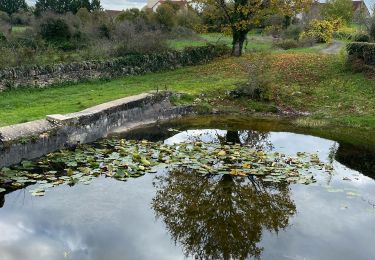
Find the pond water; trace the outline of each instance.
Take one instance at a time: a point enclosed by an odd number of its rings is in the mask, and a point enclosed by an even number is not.
[[[225,124],[210,124],[204,123],[178,122],[149,127],[123,134],[117,134],[114,138],[137,139],[146,139],[150,141],[161,141],[170,145],[187,142],[220,143],[240,143],[260,151],[277,152],[292,156],[299,152],[316,153],[321,161],[332,166],[333,171],[313,171],[315,182],[308,185],[283,181],[267,182],[263,179],[228,175],[203,175],[181,170],[170,171],[160,167],[153,173],[148,173],[138,178],[129,178],[126,182],[102,176],[93,179],[89,185],[79,183],[73,186],[61,185],[51,188],[41,197],[32,196],[30,192],[36,185],[0,194],[0,259],[173,259],[195,258],[200,259],[241,259],[245,258],[278,259],[375,259],[375,249],[373,242],[375,231],[375,153],[371,148],[343,141],[338,135],[339,142],[305,134],[292,133],[285,130],[280,131],[280,123],[257,122],[257,126],[246,121],[241,123],[241,127]]]

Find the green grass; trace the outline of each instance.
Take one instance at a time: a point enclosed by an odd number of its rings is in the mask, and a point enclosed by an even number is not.
[[[205,96],[200,103],[207,108],[218,109],[230,113],[276,112],[276,107],[311,113],[308,119],[296,121],[296,125],[308,126],[330,127],[334,125],[375,128],[375,82],[361,73],[353,73],[345,68],[345,57],[341,55],[327,55],[318,53],[325,45],[319,45],[308,49],[298,49],[287,51],[275,51],[271,52],[272,62],[271,93],[273,98],[267,102],[263,102],[244,99],[231,100],[225,93],[234,88],[237,84],[245,82],[249,76],[246,71],[246,64],[251,60],[263,58],[259,54],[247,53],[242,58],[235,58],[231,57],[219,59],[206,65],[182,68],[178,70],[117,79],[106,82],[98,81],[40,89],[19,89],[0,93],[0,126],[24,122],[42,118],[49,114],[75,112],[97,104],[124,97],[158,89],[187,93],[181,100],[174,100],[175,103],[191,103],[204,92]],[[206,40],[218,39],[218,35],[206,35]],[[222,41],[229,41],[229,38],[223,38]],[[259,37],[257,34],[250,37]]]
[[[280,102],[283,106],[292,108],[299,111],[305,111],[311,113],[313,118],[318,121],[323,120],[335,125],[339,124],[347,126],[375,128],[375,82],[361,73],[355,73],[346,68],[345,63],[345,58],[338,55],[308,54],[295,54],[280,54],[278,64],[276,82],[277,80],[279,88],[277,90]]]
[[[68,113],[81,110],[94,105],[127,96],[138,94],[144,92],[164,89],[196,95],[202,92],[214,91],[220,89],[226,89],[233,88],[235,83],[241,80],[238,72],[234,74],[224,70],[233,62],[233,58],[222,60],[218,60],[207,65],[182,68],[174,71],[136,76],[113,80],[108,82],[99,81],[41,89],[16,89],[0,93],[0,126],[25,122],[37,119],[44,118],[47,114],[64,113]]]
[[[13,26],[12,29],[12,33],[21,33],[25,31],[30,27],[27,26]]]
[[[218,33],[209,33],[207,34],[201,34],[197,39],[193,39],[187,40],[185,39],[171,40],[168,42],[170,47],[176,49],[182,49],[186,47],[197,46],[202,46],[208,44],[222,44],[231,47],[232,41],[232,37]],[[249,34],[248,40],[245,44],[244,48],[245,52],[250,51],[266,51],[271,50],[272,46],[272,39],[268,37],[262,37],[261,35],[253,34]]]

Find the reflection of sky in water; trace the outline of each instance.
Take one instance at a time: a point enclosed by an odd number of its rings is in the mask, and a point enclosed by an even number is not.
[[[130,180],[124,183],[110,179],[100,178],[88,186],[80,185],[73,187],[62,186],[54,188],[41,198],[31,197],[27,191],[20,190],[7,195],[4,208],[0,209],[0,259],[64,259],[64,252],[68,252],[69,259],[183,259],[181,248],[173,242],[162,222],[155,219],[154,213],[149,205],[156,192],[152,184],[154,175],[150,174],[140,178]],[[370,214],[371,206],[368,201],[375,201],[375,184],[373,180],[347,168],[335,161],[336,173],[332,176],[321,176],[317,184],[308,186],[302,185],[291,185],[291,196],[297,207],[297,213],[291,220],[291,226],[277,234],[264,232],[261,244],[265,249],[261,259],[373,259],[375,252],[373,237],[375,233],[375,214]],[[320,138],[288,133],[271,133],[269,139],[277,150],[293,155],[298,151],[317,152],[322,159],[328,159],[329,150],[334,142]],[[216,137],[212,138],[212,130],[195,130],[180,133],[167,140],[166,143],[179,142],[198,135],[204,141],[215,141]],[[353,192],[361,195],[348,199],[346,192]],[[342,190],[339,192],[327,192],[327,186]],[[353,181],[342,181],[343,176],[349,176]],[[214,132],[222,136],[227,132],[219,130]]]

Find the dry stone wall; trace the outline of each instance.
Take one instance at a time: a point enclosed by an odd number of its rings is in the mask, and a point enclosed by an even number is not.
[[[205,63],[217,57],[228,54],[228,48],[224,46],[209,45],[201,47],[187,48],[182,51],[169,51],[161,53],[144,55],[131,55],[110,60],[104,61],[97,60],[93,61],[78,62],[67,64],[60,64],[40,66],[22,67],[18,67],[0,70],[0,91],[21,87],[45,87],[56,84],[103,78],[113,78],[123,76],[135,75],[166,70],[170,70],[185,66]]]

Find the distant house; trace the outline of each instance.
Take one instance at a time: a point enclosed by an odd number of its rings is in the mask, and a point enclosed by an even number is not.
[[[371,14],[365,2],[361,0],[357,1],[353,1],[353,3],[354,19],[356,20],[358,16],[361,16],[367,18],[371,16]]]
[[[164,0],[148,0],[146,8],[149,9],[150,9],[155,12],[160,5],[168,1]],[[171,2],[178,5],[182,8],[186,8],[187,6],[187,0],[168,0]]]
[[[322,18],[322,10],[326,4],[326,2],[316,1],[315,0],[310,9],[307,13],[297,15],[297,18],[301,18],[309,20],[312,19],[318,19]],[[353,5],[354,17],[355,20],[357,16],[362,16],[366,18],[367,18],[371,16],[370,12],[366,4],[363,0],[358,0],[356,1],[352,1]]]

